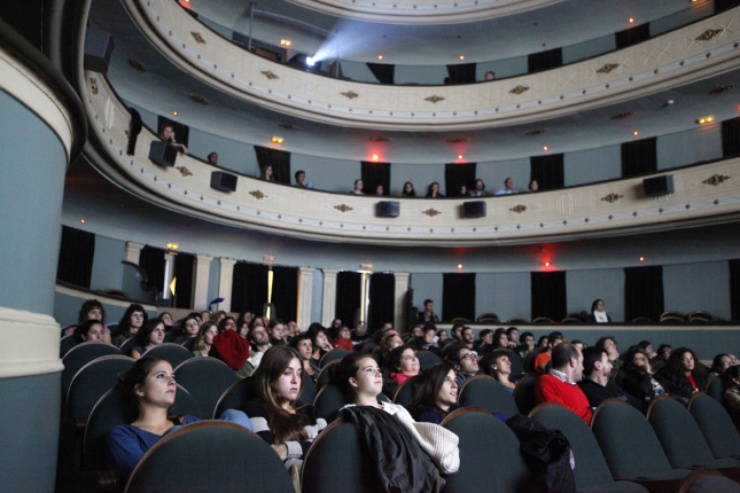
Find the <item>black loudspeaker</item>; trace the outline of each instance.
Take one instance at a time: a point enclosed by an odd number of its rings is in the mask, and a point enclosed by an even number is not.
[[[112,36],[108,33],[90,26],[87,30],[85,39],[84,54],[84,65],[86,69],[105,74],[107,74],[108,68],[114,47],[114,42]]]
[[[644,179],[643,184],[644,193],[646,197],[654,197],[666,195],[674,193],[673,179],[672,175],[665,175],[657,177]]]
[[[482,201],[472,201],[468,202],[463,202],[463,216],[467,218],[478,218],[486,216],[486,202]]]
[[[236,191],[237,181],[237,175],[225,172],[219,171],[213,171],[211,174],[211,182],[210,184],[211,188],[225,192],[231,192]]]
[[[177,148],[161,141],[153,141],[150,146],[149,159],[158,165],[165,167],[175,166],[175,164],[178,152]]]
[[[400,202],[396,201],[382,201],[377,203],[376,208],[376,215],[379,217],[389,217],[394,218],[400,216]]]

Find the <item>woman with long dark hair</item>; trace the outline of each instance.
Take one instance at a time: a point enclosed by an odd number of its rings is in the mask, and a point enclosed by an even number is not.
[[[131,352],[131,356],[136,360],[140,359],[147,350],[155,346],[160,344],[164,341],[165,331],[164,322],[157,318],[149,321],[139,330],[135,336],[135,345]]]
[[[148,321],[148,315],[142,306],[138,304],[132,304],[127,309],[119,322],[118,326],[114,330],[111,335],[113,344],[119,347],[128,339],[137,333],[140,328]]]
[[[446,363],[440,363],[427,370],[416,382],[412,401],[409,406],[413,417],[420,422],[429,422],[439,424],[450,413],[459,407],[457,403],[459,389],[456,382],[457,374],[453,367]]]
[[[706,390],[706,381],[707,373],[705,368],[700,362],[693,350],[685,347],[674,349],[671,355],[666,366],[661,369],[659,373],[659,377],[667,392],[688,399],[696,392],[702,391]]]

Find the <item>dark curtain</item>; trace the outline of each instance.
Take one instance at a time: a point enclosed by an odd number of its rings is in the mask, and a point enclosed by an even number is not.
[[[734,119],[723,121],[721,124],[721,132],[723,156],[725,158],[732,157],[740,154],[740,118],[734,118]]]
[[[564,187],[564,156],[561,152],[560,154],[537,156],[530,157],[530,161],[531,171],[530,180],[537,180],[540,191],[555,189]]]
[[[367,63],[368,67],[373,74],[378,80],[382,84],[387,84],[391,85],[394,84],[394,76],[395,66],[391,64],[387,64]]]
[[[477,163],[450,163],[445,165],[445,192],[446,196],[451,197],[459,196],[459,192],[462,185],[464,185],[470,190],[473,186],[476,179],[476,175]],[[490,189],[488,193],[493,193]]]
[[[158,128],[155,130],[158,136],[161,132],[162,128],[166,125],[171,125],[175,133],[175,138],[176,142],[185,145],[187,148],[189,144],[189,127],[176,121],[170,119],[166,117],[160,116],[158,118]]]
[[[232,312],[240,312],[249,311],[256,314],[262,315],[262,309],[267,300],[267,275],[268,267],[262,264],[258,264],[241,261],[234,264],[231,307]]]
[[[336,310],[334,317],[340,318],[347,326],[353,326],[355,319],[355,315],[358,311],[361,305],[361,274],[356,272],[350,272],[338,272],[337,277]]]
[[[532,319],[543,316],[548,317],[558,322],[565,318],[567,310],[566,272],[531,272],[531,313]]]
[[[388,196],[390,191],[390,175],[391,163],[384,163],[361,161],[361,178],[363,182],[363,192],[367,195],[375,195],[377,186],[382,184],[384,192],[384,196]]]
[[[63,225],[57,272],[57,279],[61,281],[85,288],[90,288],[92,269],[95,247],[95,234],[64,226]],[[7,237],[5,241],[10,241]]]
[[[622,177],[625,178],[657,171],[657,154],[656,137],[621,144],[621,159]]]
[[[615,33],[615,36],[617,49],[622,49],[639,43],[648,40],[650,36],[649,22],[644,24],[640,25]]]
[[[449,76],[448,78],[449,84],[464,84],[476,82],[476,63],[469,63],[467,64],[446,65]]]
[[[740,5],[740,0],[715,0],[714,2],[715,14],[717,14],[733,8]]]
[[[528,55],[528,73],[534,73],[544,71],[550,69],[559,67],[563,65],[562,58],[562,49],[559,48],[554,49],[538,53]]]
[[[734,259],[729,261],[730,279],[731,312],[731,316],[732,320],[740,320],[740,259]]]
[[[373,331],[380,327],[386,322],[394,322],[395,277],[393,274],[381,273],[374,273],[371,278],[370,285],[370,296],[369,319],[366,323],[368,330]]]
[[[188,309],[193,306],[192,299],[193,294],[194,268],[195,256],[191,254],[179,253],[175,256],[174,275],[176,279],[174,307]]]
[[[149,246],[145,246],[141,251],[140,256],[139,265],[146,273],[150,285],[156,288],[158,292],[163,292],[164,277],[165,269],[165,250],[158,248]]]
[[[272,303],[275,307],[276,315],[274,318],[279,318],[285,322],[291,321],[295,321],[297,314],[298,292],[298,268],[292,267],[285,267],[275,266],[273,269],[273,280]]]
[[[638,317],[647,317],[656,322],[664,311],[664,296],[663,287],[662,266],[625,268],[625,321],[629,322]]]
[[[267,166],[272,166],[273,174],[276,183],[291,184],[291,171],[290,162],[291,154],[287,152],[259,146],[254,146],[261,176],[263,171]]]
[[[445,273],[443,276],[443,307],[442,320],[449,321],[457,317],[462,317],[472,321],[475,320],[475,300],[476,294],[475,273]]]

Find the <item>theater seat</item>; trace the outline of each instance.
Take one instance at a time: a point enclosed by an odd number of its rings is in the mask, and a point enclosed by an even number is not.
[[[193,358],[183,361],[174,369],[178,383],[187,389],[200,405],[201,413],[198,417],[205,420],[210,418],[222,394],[235,382],[239,380],[235,372],[223,362],[214,358]],[[182,349],[181,345],[173,345]]]
[[[177,368],[182,363],[190,359],[195,358],[194,354],[186,349],[182,345],[169,342],[165,342],[151,348],[144,352],[146,356],[151,357],[164,358],[171,364],[173,368]]]
[[[109,355],[122,355],[121,350],[112,345],[101,342],[89,341],[91,342],[85,342],[75,346],[65,354],[62,360],[64,367],[62,374],[62,395],[65,396],[73,378],[84,365],[99,357]]]
[[[740,434],[731,419],[725,408],[711,397],[702,393],[698,393],[691,397],[688,408],[691,415],[697,423],[715,458],[723,458],[728,457],[740,460]]]
[[[460,390],[459,401],[462,406],[475,406],[483,408],[492,413],[500,413],[508,417],[512,416],[519,413],[518,409],[513,396],[506,388],[492,377],[487,375],[476,375],[465,382]]]
[[[534,390],[536,382],[539,376],[535,373],[529,373],[523,377],[517,384],[513,393],[514,400],[520,413],[527,414],[535,407],[535,394]]]

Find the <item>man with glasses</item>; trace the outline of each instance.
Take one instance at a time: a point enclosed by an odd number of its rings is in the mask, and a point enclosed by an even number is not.
[[[457,378],[456,382],[459,389],[469,379],[477,374],[479,370],[478,360],[478,356],[476,352],[471,350],[462,344],[454,344],[445,349],[445,360],[454,367],[457,373]]]

